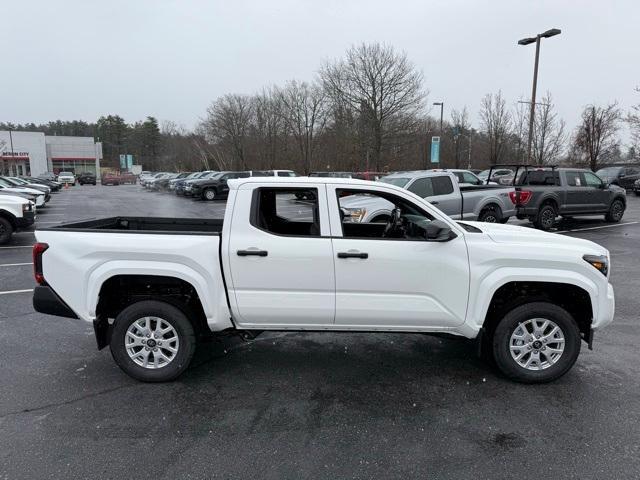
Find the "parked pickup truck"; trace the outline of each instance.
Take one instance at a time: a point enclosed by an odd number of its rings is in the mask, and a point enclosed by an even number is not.
[[[9,242],[14,232],[28,227],[34,224],[35,210],[35,203],[19,194],[6,194],[0,192],[0,245],[5,244]]]
[[[115,217],[37,229],[33,251],[36,286],[32,300],[36,311],[93,322],[99,349],[108,345],[116,362],[128,375],[143,381],[171,381],[188,367],[200,336],[237,334],[250,339],[263,330],[378,332],[448,334],[477,340],[482,352],[493,357],[501,372],[514,380],[533,383],[554,380],[568,371],[577,359],[583,339],[591,346],[595,332],[613,321],[614,293],[609,281],[609,252],[589,241],[514,226],[454,221],[415,193],[390,184],[350,179],[302,177],[294,178],[260,177],[231,180],[224,220]],[[346,220],[340,200],[355,195],[378,196],[395,205],[387,223],[353,223]],[[295,199],[301,191],[307,200]]]
[[[517,206],[517,218],[522,219],[528,218],[538,229],[549,230],[555,224],[556,218],[560,215],[566,218],[588,215],[604,215],[607,222],[618,222],[622,219],[627,205],[625,189],[613,184],[608,184],[591,171],[585,169],[565,168],[531,168],[526,166],[516,174]]]
[[[439,170],[429,170],[425,171],[400,172],[383,177],[378,181],[401,187],[423,198],[449,216],[454,219],[475,220],[492,223],[506,223],[510,217],[516,215],[515,204],[515,188],[496,184],[478,185],[460,185],[455,171]],[[355,209],[365,209],[366,213],[363,220],[377,219],[383,221],[389,217],[392,207],[390,203],[378,201],[374,203],[369,199],[354,197],[348,206]]]

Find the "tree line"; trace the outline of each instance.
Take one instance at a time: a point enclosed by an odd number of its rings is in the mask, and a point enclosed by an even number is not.
[[[441,136],[440,167],[457,168],[482,168],[501,163],[554,164],[587,166],[595,170],[601,165],[638,160],[636,145],[640,142],[640,103],[625,114],[616,103],[584,106],[577,128],[570,132],[557,112],[551,92],[547,92],[536,106],[529,158],[529,102],[522,100],[508,102],[500,90],[483,96],[477,118],[479,127],[473,127],[467,107],[453,111],[442,121],[429,111],[428,92],[423,75],[404,54],[383,43],[353,45],[342,58],[324,61],[312,81],[291,80],[280,86],[266,86],[255,94],[228,93],[212,101],[204,117],[192,131],[167,120],[161,124],[153,117],[129,124],[119,115],[102,116],[94,123],[79,121],[57,121],[39,125],[31,123],[26,125],[0,124],[0,129],[42,131],[49,135],[92,136],[103,143],[103,165],[117,167],[120,153],[134,154],[136,162],[151,170],[248,169],[255,170],[281,168],[306,173],[317,170],[386,171],[431,168],[430,145],[432,136]],[[632,132],[632,146],[623,155],[619,133],[624,121]]]

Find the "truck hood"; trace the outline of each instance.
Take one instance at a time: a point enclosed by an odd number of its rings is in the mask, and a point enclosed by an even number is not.
[[[2,193],[1,195],[0,193],[0,205],[4,204],[5,205],[20,205],[28,203],[32,203],[28,199],[21,197]]]
[[[494,242],[499,243],[519,244],[531,248],[550,246],[554,246],[579,250],[584,254],[603,255],[608,255],[608,251],[603,247],[593,242],[561,234],[541,231],[530,227],[467,221],[461,223],[472,225],[488,235]]]

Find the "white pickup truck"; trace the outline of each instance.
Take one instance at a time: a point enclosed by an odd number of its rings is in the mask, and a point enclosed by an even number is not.
[[[613,321],[614,295],[609,280],[609,252],[589,241],[514,226],[454,221],[419,196],[390,184],[335,178],[256,178],[229,180],[230,190],[224,220],[116,217],[38,229],[34,249],[35,288],[33,301],[36,311],[93,322],[99,349],[109,345],[115,361],[128,375],[143,381],[171,381],[187,368],[199,337],[235,333],[250,338],[263,330],[394,332],[455,335],[477,340],[482,352],[493,357],[500,370],[509,378],[530,383],[550,381],[566,373],[576,361],[583,340],[591,346],[594,332]],[[387,223],[348,222],[340,201],[353,195],[375,195],[396,205]]]
[[[19,195],[5,194],[0,189],[0,245],[8,243],[11,239],[14,232],[29,227],[34,223],[36,207],[32,201]]]

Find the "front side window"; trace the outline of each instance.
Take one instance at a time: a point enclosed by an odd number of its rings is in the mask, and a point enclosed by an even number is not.
[[[252,203],[251,224],[260,229],[276,235],[318,237],[320,236],[320,226],[318,204],[318,188],[263,188],[254,190]]]
[[[462,183],[470,184],[474,185],[478,185],[482,183],[476,176],[469,172],[462,172]]]
[[[594,174],[590,172],[584,172],[584,174],[585,186],[592,187],[600,187],[602,184],[602,180]]]
[[[360,190],[338,189],[336,191],[341,220],[343,238],[389,239],[426,240],[425,226],[435,218],[413,203],[393,194],[382,192],[373,192]]]

